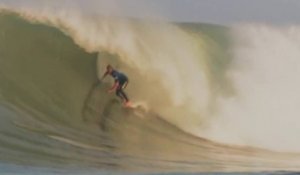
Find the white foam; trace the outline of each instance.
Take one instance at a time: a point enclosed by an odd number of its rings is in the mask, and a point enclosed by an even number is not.
[[[299,138],[300,128],[300,107],[300,39],[300,27],[286,27],[282,28],[262,25],[243,25],[236,28],[232,31],[235,42],[233,53],[235,58],[233,68],[229,74],[234,83],[237,95],[229,99],[220,99],[221,110],[218,117],[212,122],[211,129],[206,134],[211,138],[228,143],[257,146],[282,151],[300,151],[300,142]]]

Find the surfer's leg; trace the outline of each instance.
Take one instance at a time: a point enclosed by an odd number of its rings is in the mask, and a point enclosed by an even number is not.
[[[128,96],[126,94],[123,89],[126,88],[127,84],[128,84],[128,80],[127,79],[123,81],[120,86],[120,92],[125,100],[126,103],[129,102]]]
[[[128,84],[128,80],[127,79],[123,85],[122,84],[122,89],[125,89],[126,88]]]
[[[123,98],[121,91],[121,88],[118,87],[116,90],[116,94],[120,99],[121,97],[122,102],[124,100],[124,96]]]
[[[127,103],[129,100],[125,92],[121,89],[120,88],[120,93]]]
[[[123,87],[126,82],[124,81],[119,81],[119,85],[116,90],[117,95],[123,100],[123,101],[128,102],[128,98],[126,94],[124,93],[123,88]]]

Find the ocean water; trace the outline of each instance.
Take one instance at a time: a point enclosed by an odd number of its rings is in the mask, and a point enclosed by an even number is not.
[[[43,8],[5,1],[1,3],[0,22],[0,174],[191,174],[296,174],[300,169],[300,149],[298,116],[299,92],[300,81],[298,77],[299,63],[300,29],[296,26],[284,27],[268,26],[260,24],[246,24],[229,27],[205,24],[174,23],[99,15],[62,6],[58,8]],[[133,110],[122,107],[118,99],[112,94],[106,93],[112,82],[109,78],[101,82],[98,81],[108,63],[127,74],[131,81],[126,91],[134,103],[138,104],[142,107]]]

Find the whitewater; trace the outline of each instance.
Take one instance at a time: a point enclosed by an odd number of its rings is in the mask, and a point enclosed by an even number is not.
[[[298,121],[300,98],[299,60],[300,30],[299,26],[287,26],[281,27],[255,23],[249,24],[241,24],[229,27],[206,24],[176,23],[167,22],[163,19],[147,20],[88,12],[83,8],[63,4],[59,6],[54,4],[12,1],[8,2],[3,1],[0,5],[0,96],[1,108],[0,151],[1,155],[0,162],[3,173],[21,173],[29,167],[29,172],[69,174],[96,173],[108,171],[133,173],[142,172],[162,173],[167,172],[224,172],[300,171],[300,142],[297,137],[300,130]],[[113,94],[106,94],[112,80],[99,81],[108,63],[130,76],[130,83],[126,91],[134,102],[142,103],[148,110],[140,112],[123,108]]]

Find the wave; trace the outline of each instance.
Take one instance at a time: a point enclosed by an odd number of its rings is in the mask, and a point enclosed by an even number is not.
[[[270,45],[274,41],[270,39],[265,46],[263,41],[257,42],[258,38],[265,38],[269,35],[281,41],[285,41],[291,49],[297,44],[290,44],[289,36],[282,38],[282,36],[289,35],[290,30],[294,31],[291,35],[297,34],[295,28],[283,30],[265,26],[264,33],[259,33],[264,27],[259,25],[238,26],[233,28],[218,27],[180,26],[160,21],[153,22],[137,21],[121,18],[99,17],[70,10],[57,11],[54,16],[51,9],[42,10],[30,9],[21,9],[21,16],[31,21],[39,22],[57,27],[73,39],[75,43],[89,52],[105,52],[115,55],[113,59],[109,56],[100,57],[97,64],[98,78],[102,73],[103,67],[109,62],[126,72],[132,81],[128,92],[133,100],[147,102],[150,107],[165,119],[191,134],[231,144],[248,145],[262,147],[279,151],[298,151],[299,143],[295,143],[295,137],[289,137],[299,130],[299,126],[295,126],[291,129],[289,123],[296,123],[297,107],[292,107],[297,104],[297,98],[293,98],[284,94],[291,87],[297,87],[296,78],[287,79],[289,86],[283,86],[279,92],[275,89],[271,92],[271,96],[283,94],[275,100],[269,96],[264,97],[264,104],[275,104],[266,106],[258,105],[260,100],[273,86],[280,87],[278,84],[269,82],[269,87],[261,85],[262,92],[255,93],[251,90],[246,90],[251,84],[244,87],[241,82],[248,78],[250,82],[257,82],[256,76],[274,79],[273,74],[280,78],[281,72],[265,75],[269,70],[269,65],[273,62],[267,58],[275,57],[272,54],[268,55],[258,49],[273,51],[277,45]],[[249,99],[248,105],[251,109],[245,109],[245,115],[239,98]],[[265,128],[262,120],[268,121],[273,119],[277,121],[274,126]],[[248,74],[242,74],[250,62],[253,66]],[[294,115],[290,114],[283,121],[282,117],[286,111],[293,111]],[[279,63],[276,65],[284,65],[284,69],[289,69],[289,62]],[[259,46],[252,48],[246,45],[259,42]],[[275,115],[273,111],[278,114],[274,108],[282,108],[280,115]],[[260,126],[257,132],[252,130],[253,125]],[[252,51],[246,55],[242,54],[246,48]],[[281,135],[276,138],[270,138],[270,134]],[[289,74],[298,74],[286,71],[287,77],[293,77]],[[278,132],[278,127],[282,127],[285,132]],[[278,52],[279,57],[284,56],[285,52]],[[282,105],[280,99],[286,99],[286,103]],[[251,60],[248,55],[254,55]],[[256,57],[262,57],[257,62]],[[253,114],[255,120],[250,120]],[[290,58],[293,63],[295,58]],[[282,84],[281,79],[277,83]],[[257,30],[257,33],[250,33]]]
[[[281,133],[286,142],[292,145],[273,145],[283,141],[269,136],[274,131],[271,126],[267,127],[256,125],[264,120],[271,121],[271,115],[252,105],[256,103],[258,98],[247,100],[251,97],[267,97],[248,88],[252,86],[240,80],[253,80],[253,75],[264,73],[268,68],[263,66],[253,72],[246,72],[245,77],[239,69],[247,65],[244,61],[251,62],[253,67],[260,65],[267,65],[268,61],[262,58],[264,64],[256,59],[241,59],[249,53],[257,53],[256,58],[261,55],[256,49],[266,46],[248,47],[253,35],[261,35],[244,29],[234,30],[220,26],[188,24],[171,24],[163,22],[96,16],[61,10],[54,13],[50,10],[7,8],[0,15],[1,34],[0,47],[1,67],[0,71],[2,112],[7,115],[0,120],[6,126],[1,129],[1,151],[5,156],[0,158],[4,162],[12,162],[18,164],[36,164],[49,167],[76,166],[99,168],[111,168],[116,170],[179,171],[225,171],[298,170],[299,155],[279,153],[252,147],[289,151],[293,150],[298,144],[293,137],[286,137],[292,132],[298,131],[296,126]],[[103,73],[103,69],[108,62],[129,75],[131,81],[127,91],[133,101],[144,101],[151,111],[138,116],[135,111],[123,109],[115,98],[105,92],[110,84],[109,80],[99,83],[98,79]],[[238,104],[234,101],[240,94],[251,107],[241,112]],[[253,124],[249,125],[249,115],[253,116]],[[33,158],[31,160],[23,159],[16,155]],[[256,36],[252,43],[261,43]],[[267,34],[262,36],[268,37],[269,28],[264,28]],[[275,106],[269,106],[266,110],[271,111]],[[257,108],[260,114],[251,113]],[[264,103],[268,103],[270,98],[265,98]],[[241,39],[242,43],[236,43],[237,39]],[[226,144],[217,143],[210,140],[219,141]],[[258,126],[256,132],[251,128]],[[271,132],[263,133],[267,128]],[[289,116],[286,121],[292,121]]]
[[[134,100],[147,102],[149,106],[173,123],[189,132],[198,130],[199,125],[204,118],[198,116],[208,116],[214,106],[215,106],[216,95],[231,88],[225,86],[226,77],[222,76],[222,72],[224,72],[229,61],[224,58],[226,54],[216,41],[223,39],[226,44],[226,37],[219,34],[215,35],[223,38],[215,38],[203,35],[202,32],[189,30],[184,31],[178,26],[161,22],[149,22],[137,21],[133,22],[127,19],[98,18],[70,12],[63,11],[59,12],[54,15],[49,11],[37,12],[31,9],[30,11],[21,10],[21,16],[33,22],[37,21],[48,25],[55,26],[62,30],[66,35],[71,36],[75,43],[89,52],[105,52],[116,56],[104,56],[98,59],[98,77],[101,76],[103,68],[107,62],[113,62],[115,66],[127,73],[132,81],[131,82],[133,88],[129,88],[129,92]],[[226,90],[222,90],[215,88],[215,84]],[[222,30],[227,30],[224,28],[218,28],[215,33]],[[181,116],[189,116],[183,122]],[[166,97],[163,99],[156,100],[162,96]],[[219,79],[221,83],[213,80]],[[195,99],[195,94],[200,97]],[[215,59],[211,59],[212,55]]]
[[[31,166],[65,168],[65,167],[85,169],[89,167],[119,170],[147,170],[174,171],[186,167],[189,171],[202,168],[207,171],[212,168],[206,165],[200,166],[196,162],[194,166],[188,164],[196,159],[188,154],[199,149],[197,145],[205,148],[205,143],[215,145],[205,140],[198,140],[176,128],[158,117],[156,113],[146,113],[143,119],[133,111],[123,109],[116,99],[111,95],[107,94],[106,90],[110,83],[97,83],[97,60],[108,57],[112,60],[118,60],[118,56],[105,51],[98,53],[89,53],[75,44],[72,39],[55,28],[40,23],[33,24],[21,18],[16,14],[8,12],[3,12],[0,17],[1,35],[1,102],[2,124],[0,137],[1,145],[1,162]],[[178,156],[175,152],[183,154]],[[186,150],[180,150],[184,146]]]

